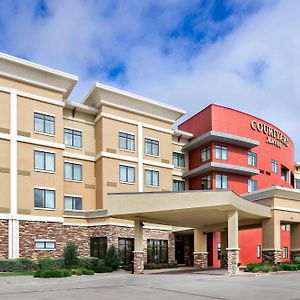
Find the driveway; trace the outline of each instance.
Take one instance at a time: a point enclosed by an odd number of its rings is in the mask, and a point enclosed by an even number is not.
[[[220,272],[185,272],[149,273],[142,275],[132,275],[124,271],[113,272],[115,273],[98,274],[91,276],[86,276],[57,279],[43,279],[28,277],[0,277],[0,299],[8,300],[13,299],[31,300],[36,299],[61,299],[65,300],[72,299],[142,299],[168,299],[172,300],[195,299],[222,299],[253,299],[257,300],[264,299],[300,299],[300,272],[295,272],[278,274],[252,275],[245,274],[234,276],[225,275]]]

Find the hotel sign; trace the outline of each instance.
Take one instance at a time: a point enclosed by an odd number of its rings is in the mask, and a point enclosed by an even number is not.
[[[281,148],[282,144],[288,147],[289,141],[289,139],[279,131],[268,125],[264,123],[256,121],[257,120],[252,120],[251,124],[251,128],[256,131],[264,133],[266,136],[266,142],[269,144],[273,144],[278,147]]]

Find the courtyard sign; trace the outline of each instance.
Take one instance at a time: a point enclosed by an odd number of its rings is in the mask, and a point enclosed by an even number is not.
[[[283,144],[287,147],[288,147],[289,141],[289,139],[279,131],[268,125],[264,123],[258,122],[256,120],[252,120],[251,124],[251,128],[256,131],[261,132],[265,134],[267,139],[266,142],[269,144],[273,144],[278,147],[281,148],[282,144]]]

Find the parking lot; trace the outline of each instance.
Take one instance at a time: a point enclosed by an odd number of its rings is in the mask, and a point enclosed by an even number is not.
[[[0,277],[0,299],[31,299],[104,299],[170,299],[174,300],[179,299],[283,299],[300,299],[300,273],[298,272],[259,275],[247,274],[232,276],[227,275],[223,272],[218,271],[214,272],[205,272],[179,271],[174,272],[152,273],[136,276],[124,271],[118,271],[113,273],[99,274],[92,276],[86,276],[57,279],[41,279],[29,277]]]

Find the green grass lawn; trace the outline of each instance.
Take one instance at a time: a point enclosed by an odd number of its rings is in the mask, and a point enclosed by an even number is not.
[[[33,276],[34,272],[30,272],[28,271],[26,272],[0,272],[0,277],[3,276]]]

